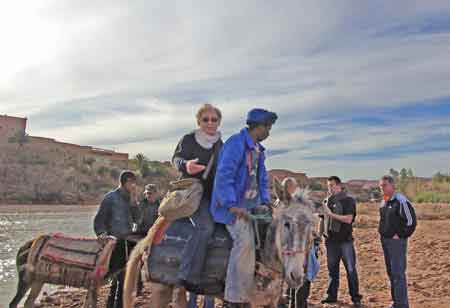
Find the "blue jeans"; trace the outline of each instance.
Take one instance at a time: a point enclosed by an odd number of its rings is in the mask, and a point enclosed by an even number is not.
[[[195,225],[191,234],[191,237],[188,241],[182,253],[180,268],[178,275],[178,280],[186,280],[192,283],[198,283],[206,260],[207,250],[208,243],[214,231],[215,224],[209,210],[209,199],[203,198],[198,209],[191,217],[191,218]]]
[[[360,302],[362,297],[359,293],[359,283],[356,265],[356,255],[353,243],[353,241],[337,242],[328,240],[325,242],[327,253],[327,263],[329,275],[328,288],[327,292],[328,298],[337,300],[340,276],[339,276],[340,261],[342,260],[346,269],[349,292],[353,302]]]
[[[407,239],[398,239],[382,238],[381,240],[385,261],[387,273],[390,279],[391,291],[391,296],[394,304],[393,308],[409,308],[407,289],[406,271],[407,265]]]
[[[189,301],[187,307],[188,308],[198,308],[197,303],[197,294],[190,292],[189,295]],[[203,308],[214,308],[214,298],[209,296],[205,296],[205,303]]]

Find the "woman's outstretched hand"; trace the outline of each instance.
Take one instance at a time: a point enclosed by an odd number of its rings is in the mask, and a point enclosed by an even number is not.
[[[206,168],[205,166],[198,163],[198,158],[195,159],[186,161],[186,169],[188,174],[193,175],[197,174],[201,172]]]

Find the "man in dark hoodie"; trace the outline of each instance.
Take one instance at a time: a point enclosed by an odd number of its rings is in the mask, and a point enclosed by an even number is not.
[[[356,216],[356,201],[343,190],[342,183],[339,177],[335,176],[331,176],[327,180],[328,191],[330,195],[328,199],[324,202],[324,210],[325,214],[324,221],[324,235],[326,239],[325,243],[327,252],[327,264],[329,275],[329,279],[327,292],[327,296],[321,303],[337,303],[339,283],[339,272],[341,258],[346,269],[349,291],[354,307],[361,307],[361,301],[362,297],[359,292],[359,283],[356,265],[356,255],[352,235],[353,229],[352,225]]]
[[[117,243],[111,257],[109,272],[115,272],[124,269],[129,254],[135,243],[126,240],[128,237],[137,231],[137,224],[133,219],[132,211],[133,203],[132,195],[135,194],[136,186],[136,175],[131,171],[125,170],[120,174],[119,187],[105,195],[94,219],[94,230],[100,241],[107,236],[113,236],[117,238]],[[116,281],[113,282],[108,299],[107,308],[122,308],[122,294],[124,279],[124,270],[118,276]]]

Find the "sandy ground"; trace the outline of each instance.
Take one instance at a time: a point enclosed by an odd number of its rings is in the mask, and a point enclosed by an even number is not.
[[[95,204],[85,205],[68,205],[54,204],[56,205],[48,204],[35,204],[37,205],[29,204],[22,205],[18,204],[0,204],[0,213],[26,213],[47,212],[51,212],[55,213],[64,212],[70,212],[71,210],[80,211],[95,212],[99,205]]]
[[[421,220],[415,233],[409,242],[408,257],[408,288],[411,308],[450,308],[450,220]],[[364,307],[387,307],[390,303],[389,285],[385,270],[384,260],[376,228],[376,220],[360,215],[358,223],[359,227],[355,228],[355,244],[357,251],[361,293],[364,297],[363,301]],[[327,283],[327,271],[325,261],[325,256],[321,256],[321,270],[319,275],[313,283],[310,299],[310,307],[352,307],[347,287],[344,269],[341,265],[341,284],[339,296],[339,305],[321,305],[320,301],[325,295]],[[81,297],[83,293],[79,291],[61,291],[49,297],[44,297],[45,302],[40,307],[65,308],[74,308],[81,307],[82,301]],[[148,307],[150,293],[146,291],[143,297],[139,298],[136,307]],[[99,307],[104,307],[104,295],[108,291],[106,287],[102,292],[103,296]],[[221,307],[220,302],[215,307]]]

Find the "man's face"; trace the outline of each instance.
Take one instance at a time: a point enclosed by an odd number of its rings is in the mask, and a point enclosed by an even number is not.
[[[152,202],[156,201],[157,193],[155,192],[146,192],[145,195],[146,199],[151,202]]]
[[[385,196],[392,196],[395,190],[395,186],[388,181],[382,180],[379,181],[379,186],[381,193]]]
[[[268,124],[261,125],[257,128],[258,130],[258,142],[261,142],[268,138],[269,134],[270,136],[270,131],[272,127],[272,124],[270,123],[266,123]]]
[[[341,188],[339,184],[338,184],[333,180],[331,181],[327,181],[328,192],[333,195],[339,193],[341,190]]]
[[[129,179],[123,186],[126,191],[131,194],[135,193],[136,189],[136,181],[131,179]]]

